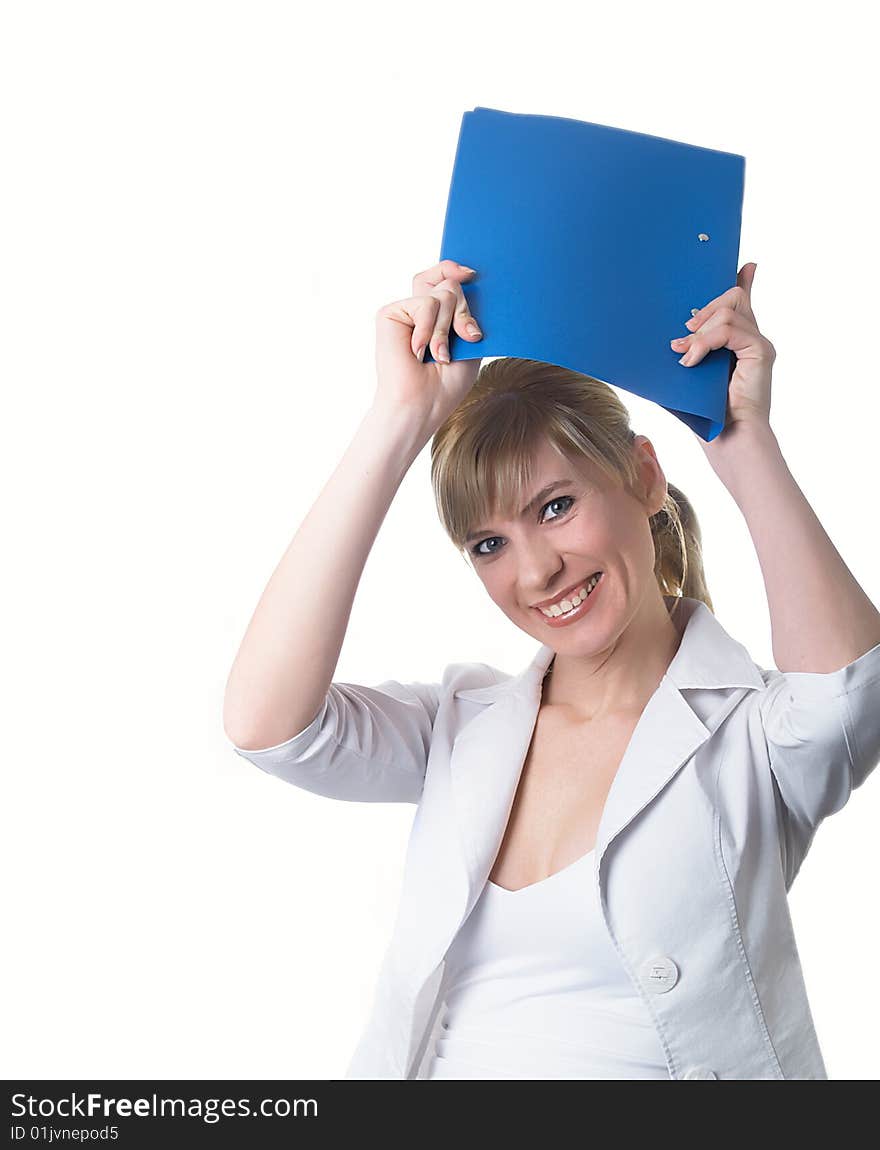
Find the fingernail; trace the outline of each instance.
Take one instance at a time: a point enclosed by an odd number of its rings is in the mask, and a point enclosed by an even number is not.
[[[679,347],[683,346],[685,342],[685,338],[676,338],[671,341],[671,345],[675,347]]]
[[[449,363],[450,359],[448,347],[444,342],[443,344],[439,345],[437,358],[440,362]]]
[[[692,350],[690,350],[680,358],[678,362],[683,365],[688,366],[691,364],[693,356]]]
[[[423,361],[424,356],[426,348],[426,345],[422,345],[418,350],[416,354],[419,361]]]
[[[478,326],[474,323],[469,323],[466,330],[470,335],[474,336],[478,336],[482,334]]]
[[[476,274],[476,269],[471,268],[465,265],[458,264],[459,267],[466,272]]]

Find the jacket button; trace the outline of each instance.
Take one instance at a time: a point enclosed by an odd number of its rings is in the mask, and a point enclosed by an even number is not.
[[[681,1075],[682,1079],[717,1079],[717,1074],[713,1071],[704,1067],[691,1067]]]
[[[675,962],[669,956],[658,956],[644,961],[640,968],[640,975],[647,988],[654,993],[664,993],[674,987],[679,978],[679,971]]]

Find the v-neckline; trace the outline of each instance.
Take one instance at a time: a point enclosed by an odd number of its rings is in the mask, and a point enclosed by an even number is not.
[[[593,856],[596,849],[594,845],[590,850],[562,868],[543,878],[519,888],[513,889],[503,887],[492,880],[488,878],[486,885],[499,892],[503,895],[512,896],[518,895],[542,886],[571,870]]]

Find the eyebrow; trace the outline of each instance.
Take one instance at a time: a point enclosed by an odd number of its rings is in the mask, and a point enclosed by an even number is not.
[[[538,492],[535,495],[529,503],[520,513],[521,518],[526,517],[531,511],[535,510],[538,504],[548,495],[558,488],[564,486],[568,486],[572,481],[569,479],[558,479],[549,483]],[[480,536],[485,535],[488,529],[482,529],[469,533],[466,537],[465,542],[469,543]]]

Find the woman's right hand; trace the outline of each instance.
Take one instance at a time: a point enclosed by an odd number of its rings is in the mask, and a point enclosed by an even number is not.
[[[430,437],[472,389],[479,371],[481,359],[423,363],[419,353],[428,345],[435,362],[447,357],[450,327],[461,338],[476,342],[483,338],[478,326],[475,334],[468,329],[475,322],[461,287],[462,281],[472,280],[474,272],[450,260],[444,260],[413,278],[413,296],[381,307],[376,317],[376,351],[377,385],[373,406],[394,412],[409,411]]]

